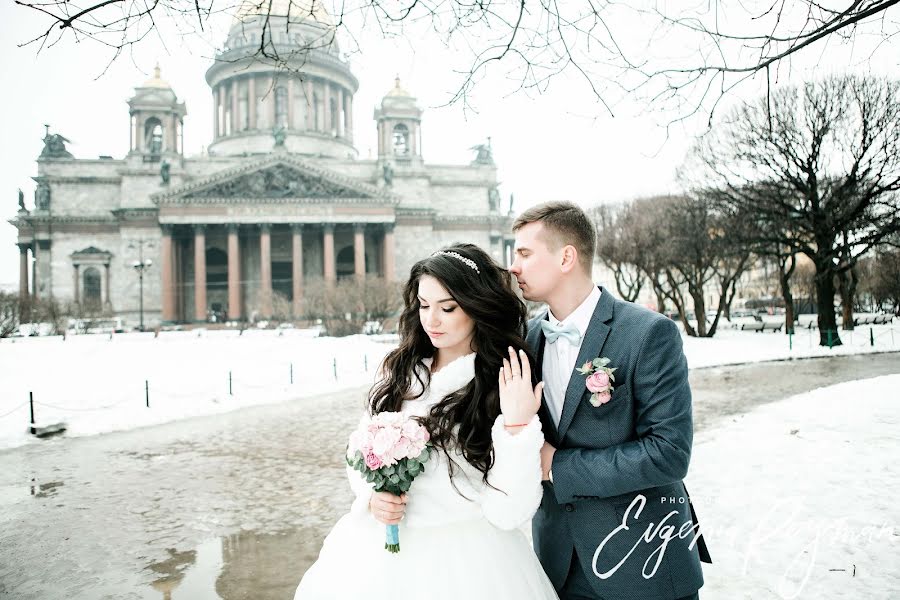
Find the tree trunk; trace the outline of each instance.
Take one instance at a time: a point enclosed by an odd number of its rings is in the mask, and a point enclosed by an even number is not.
[[[655,283],[653,286],[656,297],[657,303],[657,312],[664,314],[666,313],[666,299],[661,287]]]
[[[854,317],[854,304],[857,286],[859,281],[856,272],[855,267],[843,272],[838,276],[839,286],[838,285],[842,303],[842,328],[847,331],[855,330]]]
[[[705,301],[703,295],[703,289],[701,288],[698,290],[692,286],[689,286],[689,292],[693,300],[695,316],[697,323],[697,337],[707,337],[707,329],[706,318]]]
[[[697,337],[697,333],[688,320],[684,306],[684,300],[680,293],[677,285],[673,277],[669,271],[666,275],[670,290],[668,296],[675,306],[675,307],[679,314],[680,319],[685,329],[685,333],[691,337]]]
[[[818,324],[820,339],[820,346],[837,346],[842,345],[837,329],[834,302],[835,291],[833,270],[827,266],[817,264],[817,273],[815,279],[817,296]]]
[[[793,256],[788,260],[792,260],[790,269],[786,268],[788,259],[783,260],[779,259],[779,276],[782,295],[785,305],[785,334],[791,334],[795,333],[794,326],[795,317],[794,312],[794,305],[792,293],[790,285],[790,279],[796,264],[796,260]]]

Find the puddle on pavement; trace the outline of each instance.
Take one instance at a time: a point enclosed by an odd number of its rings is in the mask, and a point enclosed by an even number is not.
[[[179,552],[173,549],[168,549],[169,557],[148,566],[155,578],[149,586],[164,600],[230,600],[250,598],[257,600],[283,600],[292,597],[303,574],[316,558],[321,545],[322,532],[312,529],[301,529],[273,534],[264,534],[248,531],[206,541],[193,550]]]

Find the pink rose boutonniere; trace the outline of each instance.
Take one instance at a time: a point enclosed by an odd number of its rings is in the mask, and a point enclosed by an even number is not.
[[[600,357],[586,363],[581,367],[576,370],[583,375],[587,375],[585,384],[587,389],[591,392],[590,402],[595,408],[606,403],[610,400],[613,389],[612,383],[616,381],[613,372],[617,369],[606,366],[611,362],[608,358]]]

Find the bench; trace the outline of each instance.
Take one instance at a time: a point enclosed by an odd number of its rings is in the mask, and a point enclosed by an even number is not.
[[[741,325],[741,330],[746,331],[752,331],[761,332],[765,331],[780,332],[785,323],[767,322],[758,322],[756,323],[746,323]]]

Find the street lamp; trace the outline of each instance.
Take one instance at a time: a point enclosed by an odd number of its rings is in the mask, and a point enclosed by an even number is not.
[[[129,248],[134,248],[136,243],[139,251],[139,260],[132,262],[132,267],[136,270],[139,276],[139,297],[140,323],[139,328],[142,333],[144,330],[144,318],[143,295],[143,283],[144,273],[152,264],[152,260],[143,258],[143,249],[145,242],[150,248],[151,246],[148,240],[140,239],[133,243],[129,244]]]

